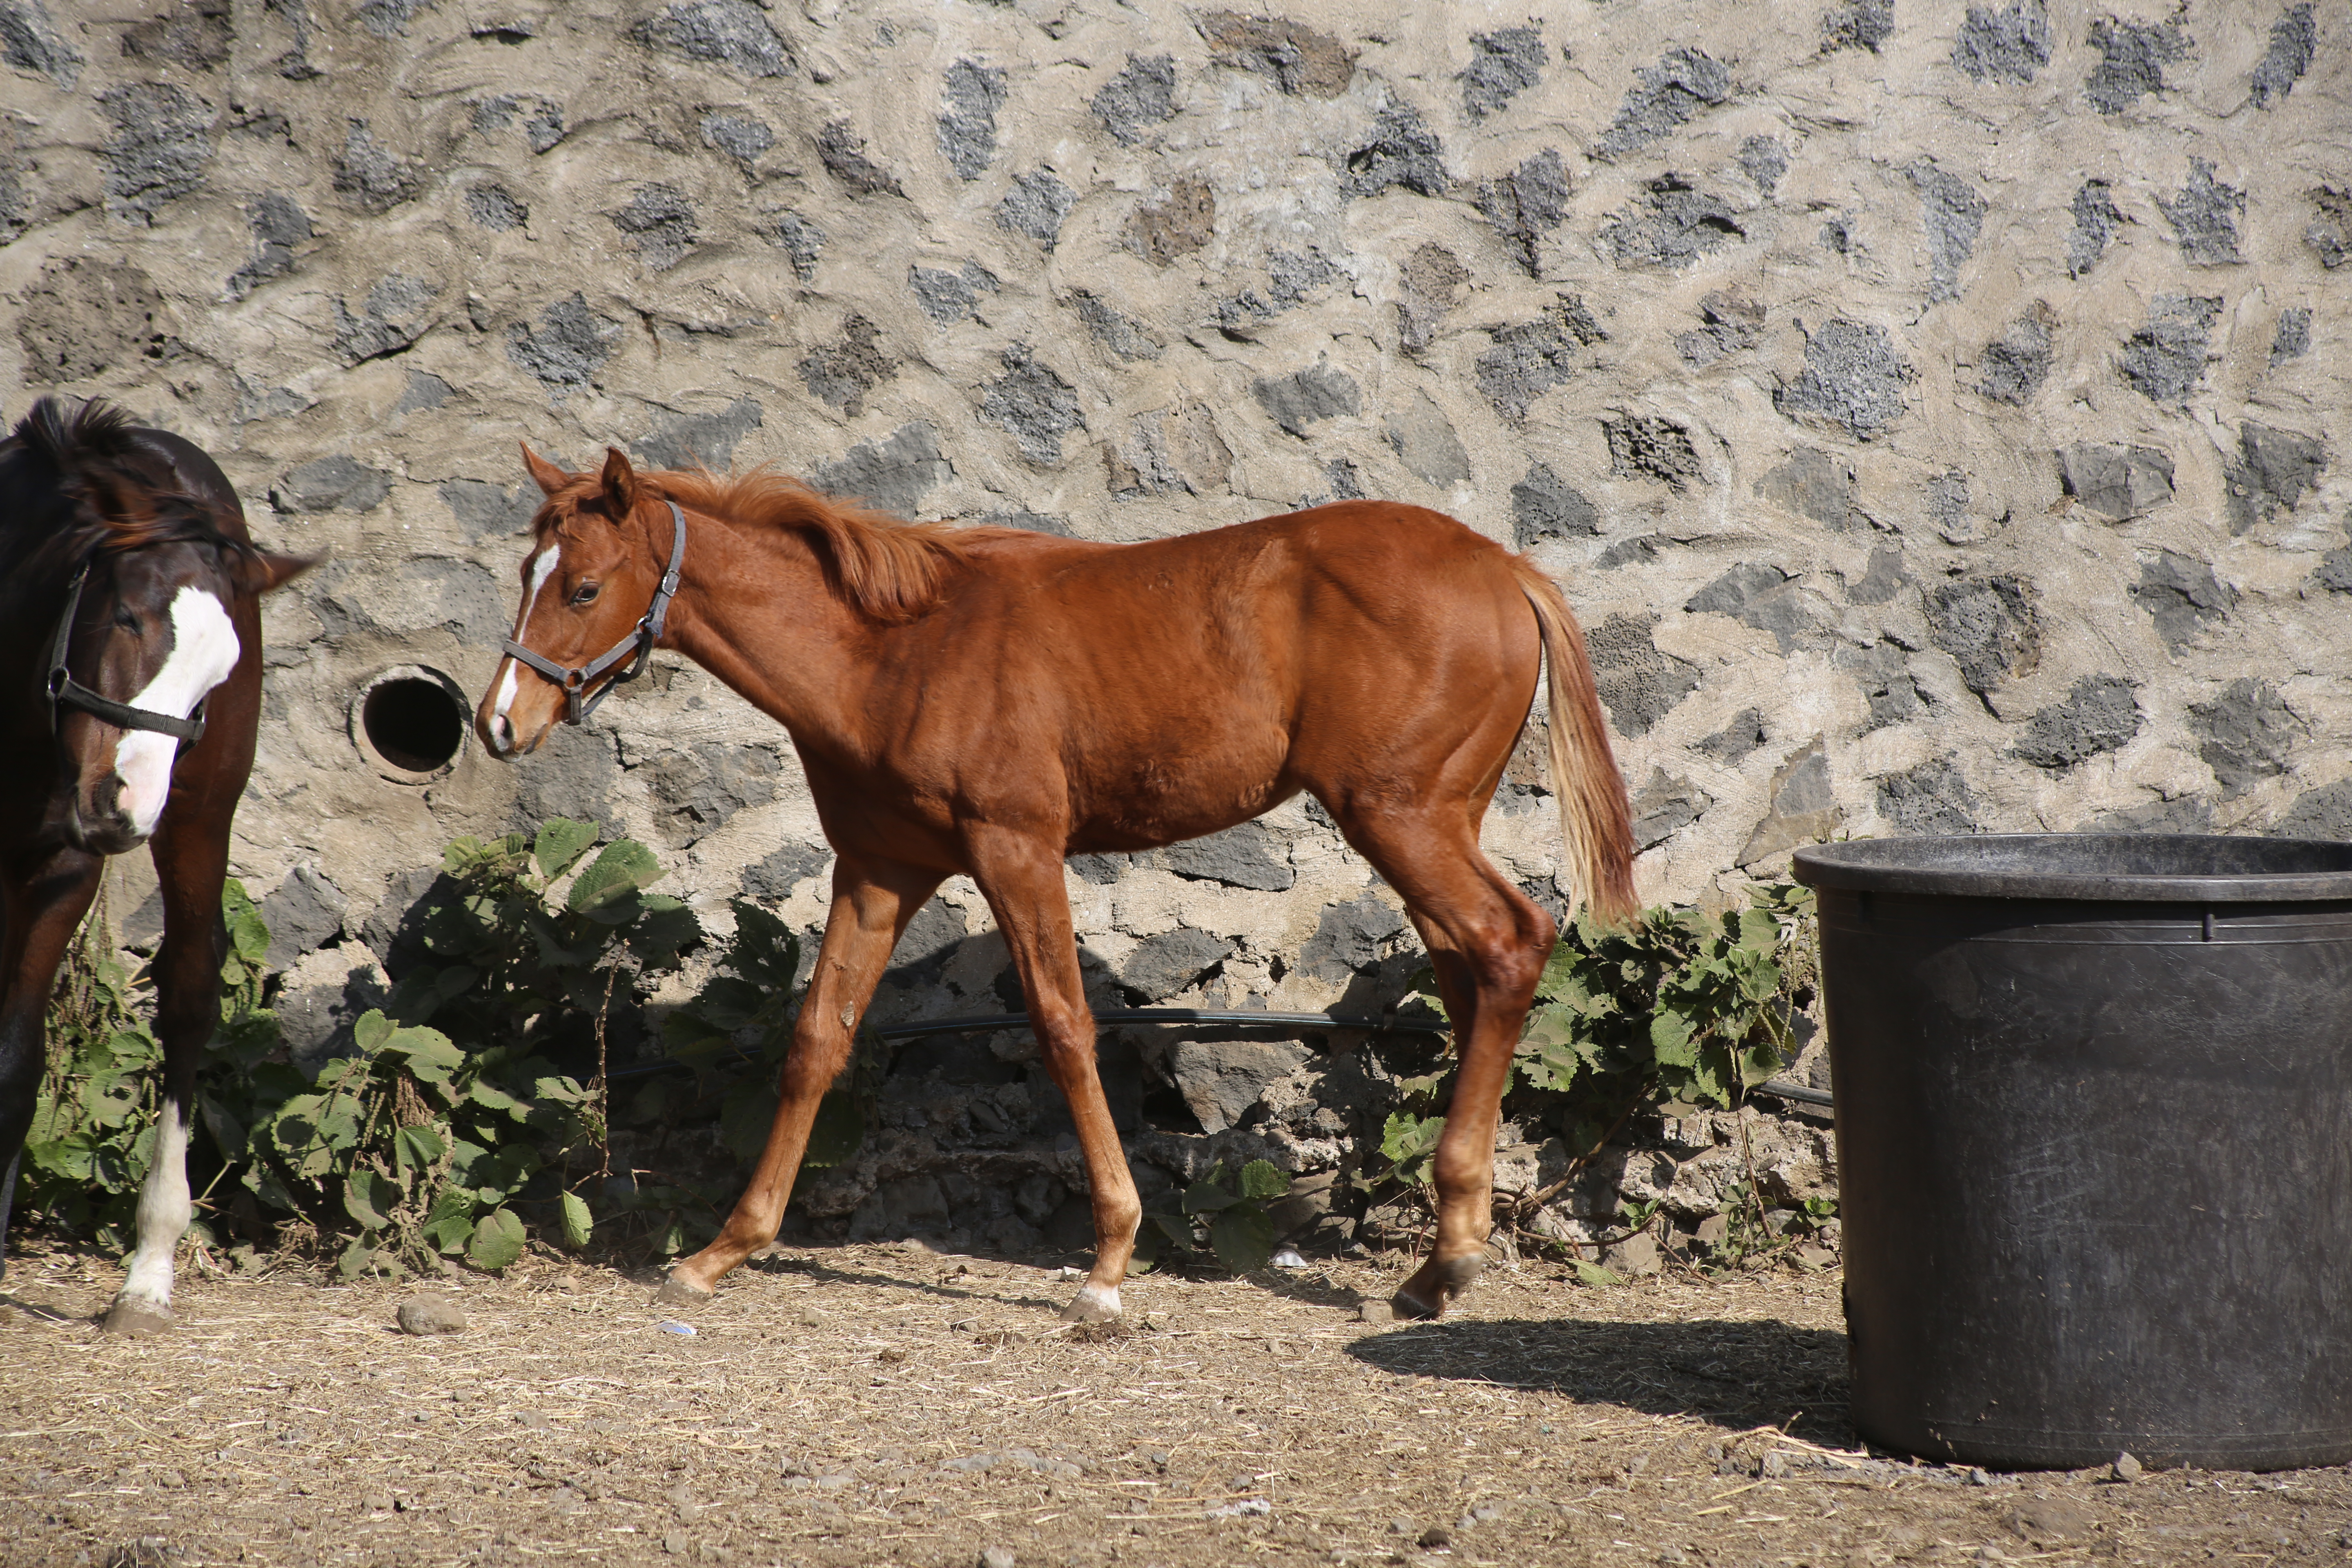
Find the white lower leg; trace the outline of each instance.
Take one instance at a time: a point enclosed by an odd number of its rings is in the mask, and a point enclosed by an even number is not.
[[[175,1248],[193,1218],[193,1206],[185,1173],[187,1133],[177,1105],[168,1100],[156,1128],[152,1163],[137,1206],[138,1242],[121,1296],[162,1310],[169,1308]]]

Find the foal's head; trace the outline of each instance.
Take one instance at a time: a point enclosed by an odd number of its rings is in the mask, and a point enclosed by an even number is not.
[[[244,652],[231,613],[238,598],[266,593],[311,564],[309,561],[258,551],[220,526],[235,498],[195,490],[181,482],[169,437],[131,426],[118,410],[94,401],[71,413],[55,399],[42,399],[0,447],[0,489],[11,515],[7,567],[31,599],[39,684],[48,682],[60,620],[65,620],[65,675],[98,699],[173,720],[184,720],[236,668]],[[60,773],[71,787],[64,830],[77,847],[104,855],[126,852],[150,836],[163,812],[184,742],[175,735],[120,724],[68,702],[48,704]],[[81,592],[68,608],[76,573],[83,574]]]
[[[512,641],[561,666],[579,668],[626,638],[648,607],[662,576],[664,563],[653,558],[651,535],[633,516],[640,504],[656,504],[658,498],[638,478],[625,454],[609,447],[601,472],[571,475],[524,447],[522,458],[546,499],[533,521],[534,546],[521,564],[521,604]],[[502,660],[477,712],[477,731],[491,755],[508,760],[534,751],[567,710],[565,691],[555,683],[510,656]]]

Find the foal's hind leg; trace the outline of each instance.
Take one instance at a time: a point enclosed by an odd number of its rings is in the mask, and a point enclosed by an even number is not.
[[[1027,835],[985,828],[966,837],[974,878],[987,898],[1013,961],[1045,1065],[1068,1103],[1088,1173],[1097,1241],[1094,1268],[1063,1316],[1076,1321],[1103,1321],[1121,1314],[1119,1288],[1132,1256],[1141,1206],[1097,1072],[1095,1026],[1085,998],[1061,856]]]
[[[1494,1141],[1502,1097],[1517,1041],[1557,933],[1555,922],[1486,861],[1458,805],[1372,814],[1360,805],[1340,818],[1349,838],[1402,895],[1426,943],[1453,1025],[1460,1056],[1453,1096],[1434,1162],[1439,1213],[1435,1245],[1423,1267],[1396,1292],[1392,1304],[1402,1316],[1436,1316],[1476,1279],[1490,1229]]]
[[[5,913],[0,913],[0,1153],[7,1168],[5,1187],[0,1187],[0,1278],[5,1274],[5,1242],[20,1152],[35,1113],[38,1085],[46,1065],[45,1020],[58,966],[98,888],[103,858],[62,848],[35,865],[8,865],[0,885]]]
[[[719,1236],[709,1246],[676,1265],[656,1299],[681,1305],[709,1299],[719,1279],[776,1237],[821,1102],[852,1053],[856,1028],[900,934],[943,879],[935,870],[844,855],[837,859],[831,911],[781,1076],[779,1105],[759,1165]]]

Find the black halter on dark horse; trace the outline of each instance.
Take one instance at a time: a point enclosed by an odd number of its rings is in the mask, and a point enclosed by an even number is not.
[[[196,1066],[216,1021],[224,936],[219,911],[232,817],[252,763],[262,676],[258,598],[310,563],[255,548],[233,489],[214,460],[184,437],[138,426],[95,400],[75,408],[45,397],[0,444],[0,748],[21,764],[0,773],[0,1271],[17,1165],[45,1062],[45,1014],[58,966],[95,894],[107,856],[149,844],[161,886],[166,930],[154,963],[166,1085],[152,1166],[141,1198],[141,1241],[107,1325],[115,1331],[146,1331],[168,1323],[172,1254],[192,1215],[184,1160]]]

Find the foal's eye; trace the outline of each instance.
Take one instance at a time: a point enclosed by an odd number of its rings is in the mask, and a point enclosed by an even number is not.
[[[118,609],[114,616],[115,624],[119,628],[135,635],[142,634],[142,626],[136,614],[127,609]]]
[[[570,603],[575,606],[583,606],[594,601],[600,593],[600,584],[592,582],[581,584],[571,596]]]

